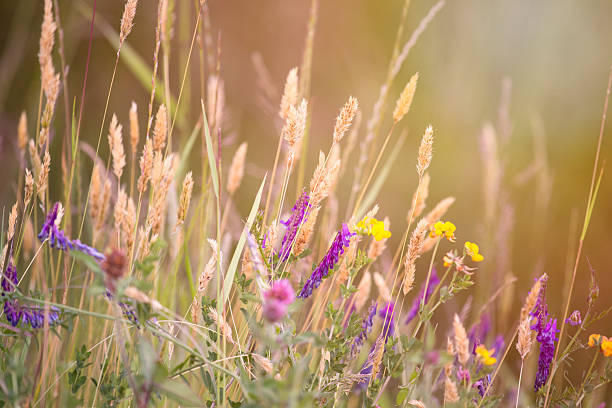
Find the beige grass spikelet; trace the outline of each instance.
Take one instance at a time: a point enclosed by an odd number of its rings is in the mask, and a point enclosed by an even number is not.
[[[140,171],[141,173],[138,180],[138,189],[141,195],[146,189],[148,184],[147,184],[151,177],[153,165],[154,155],[153,151],[153,147],[151,139],[147,138],[143,150],[140,160]]]
[[[520,324],[518,328],[518,338],[516,348],[523,361],[529,352],[532,346],[533,338],[532,333],[530,329],[530,323],[529,319],[524,319]]]
[[[522,322],[525,320],[530,320],[529,316],[536,304],[541,287],[542,278],[539,278],[534,284],[526,297],[525,301],[521,309],[520,314],[520,321]]]
[[[418,400],[409,400],[407,404],[418,408],[426,408],[426,406],[422,401]]]
[[[17,214],[18,202],[15,202],[11,209],[9,215],[7,233],[7,242],[11,240],[14,236],[17,217]]]
[[[291,151],[296,151],[296,147],[299,146],[304,135],[307,115],[307,103],[305,99],[302,100],[298,107],[290,107],[289,112],[285,120],[281,133],[283,137],[289,145]]]
[[[197,324],[200,308],[200,301],[215,273],[215,268],[217,261],[218,249],[216,241],[209,239],[208,241],[211,248],[211,257],[205,266],[198,278],[198,288],[193,300],[191,309],[193,322]]]
[[[27,126],[27,119],[26,112],[22,110],[18,124],[18,147],[22,155],[25,154],[25,150],[27,146],[29,138]]]
[[[24,200],[24,208],[27,207],[31,199],[33,194],[34,184],[34,179],[31,172],[27,167],[25,170],[25,179]]]
[[[431,162],[432,156],[433,134],[433,129],[430,124],[426,129],[421,141],[418,153],[417,166],[417,172],[419,177],[423,177],[424,172],[429,166]]]
[[[130,143],[132,155],[135,156],[137,151],[137,148],[140,136],[140,128],[139,128],[137,104],[133,100],[129,112],[130,136]]]
[[[337,273],[337,280],[339,284],[343,284],[347,282],[350,272],[350,270],[356,258],[359,242],[361,237],[355,235],[350,241],[349,246],[345,253],[341,258]]]
[[[320,208],[320,206],[317,206],[310,208],[306,221],[302,225],[299,230],[297,235],[295,241],[292,251],[293,254],[297,256],[303,252],[306,248],[313,234],[314,229]]]
[[[44,197],[44,193],[48,186],[48,177],[50,169],[50,156],[48,151],[45,151],[44,157],[42,163],[41,171],[38,178],[37,183],[37,190],[40,200],[43,201]]]
[[[167,110],[165,105],[161,104],[158,109],[155,122],[153,133],[153,151],[160,152],[165,146],[167,136],[168,126]]]
[[[335,144],[340,142],[350,127],[359,107],[357,99],[350,95],[349,99],[340,111],[339,115],[337,116],[333,134],[333,143]]]
[[[122,225],[123,230],[123,234],[127,248],[127,252],[130,253],[133,247],[134,243],[134,237],[136,225],[136,211],[134,202],[130,196],[127,202],[127,211],[126,216]]]
[[[267,230],[266,246],[263,250],[266,257],[270,257],[277,241],[279,237],[280,230],[280,226],[277,220],[275,218],[270,224]]]
[[[380,371],[381,366],[385,348],[385,338],[382,334],[377,339],[373,352],[372,359],[372,370],[370,379],[370,383],[376,380]]]
[[[458,402],[459,400],[459,394],[457,388],[456,383],[448,377],[446,377],[445,381],[444,402],[447,403],[451,403]]]
[[[246,156],[247,150],[247,143],[243,142],[236,151],[232,160],[228,175],[227,190],[230,195],[233,195],[240,185],[244,175],[245,163]]]
[[[426,219],[421,219],[415,228],[410,239],[404,264],[405,272],[403,283],[403,293],[406,294],[412,289],[414,283],[416,268],[415,264],[421,253],[426,231],[428,227],[428,223]]]
[[[127,0],[125,5],[124,10],[121,21],[120,32],[120,43],[123,43],[127,37],[130,33],[133,27],[133,21],[135,16],[137,5],[137,0]]]
[[[287,76],[282,97],[280,102],[279,115],[282,119],[286,119],[289,114],[290,108],[295,106],[297,102],[298,96],[298,68],[294,66],[289,72]]]
[[[98,231],[102,228],[105,222],[106,218],[107,211],[110,203],[111,187],[111,181],[107,178],[106,178],[103,185],[102,192],[100,199],[100,212],[97,217],[96,228]]]
[[[372,278],[370,272],[366,271],[357,287],[357,290],[355,294],[355,312],[359,312],[363,307],[369,298],[370,297]]]
[[[426,206],[426,201],[428,197],[429,193],[429,189],[430,179],[429,173],[424,173],[424,174],[413,196],[412,202],[412,206],[410,210],[407,215],[407,222],[409,222],[412,214],[412,219],[418,218],[422,213]]]
[[[101,172],[100,165],[96,163],[92,171],[91,178],[91,183],[89,192],[90,198],[90,209],[89,214],[92,220],[97,220],[98,216],[101,211],[102,202],[103,178]]]
[[[223,119],[225,107],[225,94],[224,81],[216,75],[209,75],[207,82],[207,113],[211,129],[218,129],[223,127]]]
[[[469,340],[467,336],[466,331],[458,315],[455,313],[453,322],[454,340],[455,349],[457,354],[458,361],[465,366],[470,357],[469,350]]]
[[[122,132],[122,125],[118,123],[117,114],[113,114],[109,128],[108,140],[113,162],[113,172],[119,181],[126,163],[126,160],[124,150]]]
[[[183,184],[179,201],[179,205],[177,217],[177,227],[183,224],[185,220],[190,203],[192,194],[193,188],[194,183],[191,170],[189,171],[185,177]]]
[[[127,195],[124,189],[121,189],[118,194],[113,213],[115,223],[115,227],[116,235],[123,231],[122,226],[125,224],[127,216]]]
[[[410,79],[404,88],[397,101],[396,106],[393,113],[393,117],[394,123],[398,123],[405,115],[409,110],[415,94],[419,73],[415,73]]]

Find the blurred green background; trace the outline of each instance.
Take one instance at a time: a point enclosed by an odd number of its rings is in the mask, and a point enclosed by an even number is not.
[[[447,218],[456,223],[459,240],[477,240],[486,259],[475,279],[490,282],[509,273],[517,275],[512,306],[518,309],[534,277],[544,271],[550,275],[551,314],[561,316],[564,275],[584,217],[605,92],[612,56],[612,1],[501,1],[451,0],[446,3],[411,52],[391,90],[386,116],[407,80],[417,70],[421,76],[412,109],[400,125],[410,133],[379,196],[380,214],[390,216],[394,250],[405,226],[405,218],[417,181],[414,165],[420,137],[428,123],[435,128],[434,158],[431,167],[430,206],[448,194],[458,197]],[[225,82],[228,128],[224,134],[223,161],[228,164],[238,141],[249,141],[247,176],[240,191],[239,211],[246,215],[260,178],[272,165],[278,137],[277,118],[264,115],[258,100],[257,77],[252,60],[253,53],[260,53],[279,92],[289,69],[301,64],[310,6],[310,0],[208,1],[214,43],[220,40],[220,72]],[[386,74],[404,1],[320,0],[314,45],[311,98],[312,125],[306,175],[312,174],[318,149],[328,151],[335,115],[350,94],[358,97],[365,117],[358,137],[365,136],[365,124]],[[40,83],[37,59],[42,1],[0,1],[0,170],[5,176],[0,195],[5,210],[13,201],[17,178],[16,129],[20,112],[24,109],[35,118]],[[587,257],[597,273],[601,290],[600,309],[609,306],[612,290],[609,267],[612,196],[609,172],[606,168],[579,269],[572,310],[585,308],[589,279]],[[484,175],[480,136],[483,123],[490,122],[499,129],[499,110],[503,84],[511,84],[510,118],[511,131],[507,141],[499,144],[499,155],[503,168],[503,208],[514,208],[510,223],[502,211],[491,226],[484,225]],[[113,46],[95,29],[81,138],[95,146],[115,56]],[[80,101],[90,22],[78,8],[94,1],[58,0],[68,63],[69,105]],[[176,0],[176,21],[170,68],[173,94],[177,95],[195,19],[195,1]],[[131,100],[138,102],[142,122],[147,109],[149,93],[125,65],[120,63],[109,108],[126,124]],[[157,2],[140,0],[130,43],[147,64],[152,65]],[[175,138],[178,149],[198,117],[200,90],[197,48],[190,68],[188,99],[183,102],[187,125],[178,129]],[[124,2],[119,0],[97,1],[97,18],[118,27]],[[404,43],[435,2],[414,0],[410,5]],[[353,155],[339,188],[340,214],[343,214],[357,152]],[[56,135],[64,131],[64,95],[60,94],[56,116]],[[612,130],[610,124],[605,131],[601,159],[610,157]],[[513,226],[506,236],[487,241],[501,224]],[[536,161],[535,133],[543,136],[543,147]],[[200,169],[199,146],[192,156],[192,168]],[[599,323],[602,332],[612,335],[610,319]],[[52,169],[52,180],[60,181],[58,165]],[[546,192],[547,179],[551,183],[550,198]],[[570,236],[572,216],[577,226]],[[103,141],[102,156],[108,151]]]

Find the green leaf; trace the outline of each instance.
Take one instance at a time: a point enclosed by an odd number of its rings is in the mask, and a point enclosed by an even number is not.
[[[409,393],[409,389],[407,388],[402,388],[398,393],[396,397],[396,404],[398,405],[402,404],[404,400],[405,400]]]
[[[246,241],[246,235],[250,230],[258,210],[267,176],[267,173],[261,184],[251,209],[245,226],[244,227],[235,250],[228,268],[225,278],[223,288],[223,305],[227,300],[231,290],[240,257]]]

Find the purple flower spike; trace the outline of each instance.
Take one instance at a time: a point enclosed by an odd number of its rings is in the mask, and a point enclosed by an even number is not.
[[[59,207],[59,203],[57,201],[46,217],[46,219],[40,232],[38,235],[39,240],[42,242],[47,239],[49,240],[49,247],[64,251],[75,250],[93,257],[100,262],[104,260],[105,256],[96,249],[84,244],[79,239],[71,240],[65,235],[64,231],[58,228],[57,223],[57,219]]]
[[[364,319],[362,322],[362,330],[357,337],[356,337],[352,346],[352,353],[356,354],[359,350],[372,329],[374,316],[376,315],[377,309],[377,302],[373,301],[368,311],[368,315]]]
[[[313,290],[319,287],[323,279],[327,277],[338,261],[340,256],[344,253],[344,248],[349,246],[351,236],[356,234],[351,233],[346,223],[343,223],[341,229],[337,234],[330,248],[319,264],[313,272],[298,295],[298,298],[304,299],[308,297],[312,294]]]
[[[531,328],[537,332],[536,340],[540,343],[540,351],[538,363],[538,368],[534,385],[535,392],[545,385],[550,374],[550,366],[554,357],[557,328],[556,330],[557,323],[557,319],[548,319],[548,315],[546,301],[546,293],[547,275],[543,275],[540,279],[542,283],[536,305],[530,315],[538,320]]]
[[[408,315],[405,324],[407,324],[415,318],[418,313],[424,295],[425,289],[425,284],[424,282],[419,294],[414,300],[410,310],[408,311]],[[435,269],[433,267],[429,282],[427,290],[427,294],[425,297],[425,302],[427,302],[435,289],[435,288],[440,282]]]
[[[580,325],[582,322],[580,311],[576,310],[566,319],[566,323],[567,323],[573,326]]]
[[[282,240],[279,256],[281,262],[287,260],[291,252],[292,246],[300,226],[306,217],[306,212],[309,202],[309,197],[308,193],[304,191],[298,199],[293,207],[291,216],[285,221],[281,221],[282,224],[286,226],[286,230]]]

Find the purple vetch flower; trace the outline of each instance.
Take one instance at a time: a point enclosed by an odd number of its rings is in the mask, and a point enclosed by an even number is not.
[[[566,319],[566,323],[567,323],[573,326],[580,325],[582,322],[580,311],[576,310]]]
[[[4,312],[9,323],[15,328],[21,322],[26,325],[30,325],[34,329],[39,328],[44,326],[46,309],[39,306],[27,306],[21,305],[17,299],[12,299],[8,298],[8,294],[14,292],[18,282],[16,267],[10,260],[5,269],[1,284],[2,288],[2,298],[4,298]],[[49,325],[55,324],[59,319],[59,311],[56,307],[50,306],[47,313]]]
[[[550,366],[554,357],[557,328],[557,320],[548,318],[546,299],[547,274],[540,277],[541,286],[537,301],[535,306],[530,315],[538,320],[531,328],[537,332],[536,340],[540,343],[540,351],[538,363],[538,369],[534,385],[535,392],[545,385],[550,374]]]
[[[486,391],[491,381],[491,377],[492,376],[488,375],[484,377],[475,382],[473,387],[477,389],[480,396],[484,397]]]
[[[308,279],[297,297],[304,299],[310,296],[314,289],[318,288],[324,278],[328,276],[330,272],[335,266],[339,259],[340,255],[344,253],[344,247],[348,248],[350,243],[350,238],[356,233],[351,233],[346,223],[343,223],[341,228],[338,232],[330,248],[319,264]]]
[[[279,253],[279,257],[281,262],[285,261],[289,256],[291,252],[292,246],[300,226],[307,216],[306,212],[309,204],[309,195],[305,190],[298,199],[292,209],[292,213],[286,221],[281,221],[281,223],[287,227],[281,243],[281,247]]]
[[[49,247],[64,251],[75,250],[84,253],[95,258],[96,260],[101,261],[104,259],[104,255],[94,248],[84,244],[79,239],[71,240],[65,235],[64,231],[58,228],[58,222],[59,202],[56,202],[47,215],[41,231],[38,235],[38,239],[42,242],[47,239],[49,240]]]
[[[407,324],[415,318],[418,313],[424,295],[425,289],[425,284],[424,282],[418,296],[414,300],[412,304],[411,308],[408,312],[408,315],[405,324]],[[435,269],[433,267],[432,271],[427,289],[427,294],[425,297],[425,303],[427,302],[435,289],[435,288],[440,282]]]
[[[263,296],[264,300],[263,305],[263,316],[269,321],[274,323],[279,321],[286,315],[288,306],[295,300],[295,293],[288,279],[283,279],[276,281],[272,284],[271,288],[263,292]]]
[[[374,300],[368,310],[368,313],[362,322],[362,330],[356,337],[352,346],[352,353],[356,354],[359,350],[372,329],[374,316],[376,315],[378,305]]]
[[[493,357],[496,357],[502,353],[502,352],[505,348],[505,340],[503,336],[504,335],[498,334],[496,337],[493,345],[494,351],[492,354]]]

